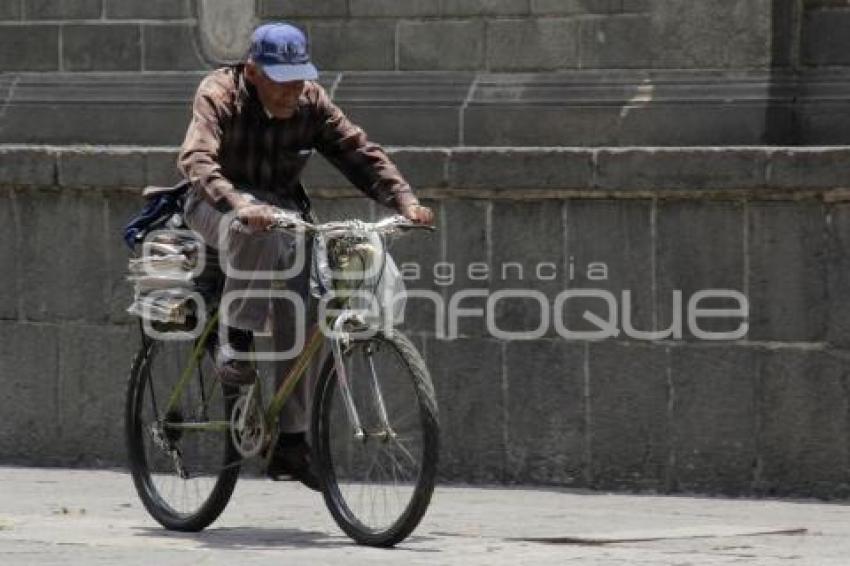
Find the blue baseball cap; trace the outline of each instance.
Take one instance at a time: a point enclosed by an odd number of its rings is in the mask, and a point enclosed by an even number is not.
[[[262,68],[264,72],[272,81],[281,82],[304,80],[317,80],[318,72],[316,68],[310,61],[307,38],[300,29],[288,23],[281,22],[265,24],[257,28],[252,34],[249,52],[249,57]]]

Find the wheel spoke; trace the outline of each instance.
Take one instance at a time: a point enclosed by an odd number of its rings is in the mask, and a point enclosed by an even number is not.
[[[238,462],[235,451],[229,443],[229,400],[225,399],[219,383],[213,378],[212,361],[207,351],[186,382],[181,382],[184,365],[190,361],[194,346],[188,342],[157,342],[150,350],[148,356],[139,363],[135,379],[134,407],[128,425],[131,431],[130,448],[131,459],[142,464],[132,467],[139,493],[153,517],[169,529],[196,530],[205,526],[217,517],[226,504],[238,475]],[[167,414],[160,414],[157,399],[172,398]],[[172,394],[179,383],[182,388],[179,395]],[[177,471],[182,469],[187,473],[184,479]]]
[[[398,470],[404,474],[405,469],[404,465],[400,461],[395,458],[389,450],[387,453],[388,456],[396,466],[393,466],[393,470]],[[415,461],[414,464],[414,469],[416,469],[415,466]],[[413,474],[414,477],[417,474]]]
[[[351,432],[345,404],[336,383],[333,369],[323,378],[331,382],[319,389],[322,395],[315,414],[322,424],[316,426],[320,469],[329,468],[329,504],[336,520],[346,532],[360,542],[371,544],[391,544],[403,538],[415,527],[425,510],[434,484],[435,466],[426,466],[427,460],[436,461],[436,417],[433,413],[433,399],[423,398],[432,388],[421,359],[406,340],[399,346],[402,338],[382,338],[354,342],[348,351],[346,366],[349,387],[358,418],[366,432],[366,439],[356,439]],[[369,348],[374,341],[380,341],[380,348]]]
[[[404,446],[403,442],[397,440],[396,438],[395,445],[398,446],[402,453],[409,461],[413,466],[414,468],[417,467],[417,461],[407,448]]]

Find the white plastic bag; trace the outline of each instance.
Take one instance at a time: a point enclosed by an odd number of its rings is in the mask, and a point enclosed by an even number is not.
[[[370,249],[369,259],[365,271],[362,285],[353,293],[348,308],[358,312],[363,319],[371,325],[391,327],[400,324],[403,320],[406,297],[404,281],[396,264],[387,250],[384,242],[381,237],[376,234],[370,234],[368,245]]]

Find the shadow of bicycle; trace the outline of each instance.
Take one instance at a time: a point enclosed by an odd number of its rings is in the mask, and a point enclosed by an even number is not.
[[[187,533],[172,531],[151,527],[144,527],[135,529],[137,535],[162,540],[180,540],[197,543],[198,548],[222,550],[228,549],[237,550],[252,550],[312,548],[325,548],[330,549],[348,547],[359,547],[356,543],[347,537],[326,532],[286,528],[256,527],[232,527],[210,528],[198,533]],[[417,543],[422,543],[434,540],[434,537],[420,536],[412,536],[394,549],[398,551],[421,552],[440,552],[432,548],[416,548]]]

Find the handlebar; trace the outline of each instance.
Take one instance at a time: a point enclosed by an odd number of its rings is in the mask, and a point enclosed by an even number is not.
[[[275,216],[275,221],[267,230],[278,230],[293,233],[302,233],[321,234],[325,236],[332,237],[373,233],[384,234],[419,229],[434,231],[435,227],[429,225],[417,224],[400,215],[393,215],[372,223],[357,220],[333,221],[321,224],[315,224],[302,220],[296,213],[280,210]],[[250,232],[249,228],[237,218],[233,223],[232,228],[237,231]]]

